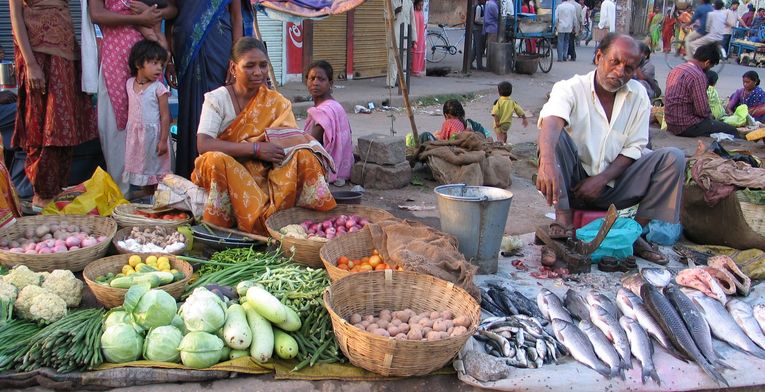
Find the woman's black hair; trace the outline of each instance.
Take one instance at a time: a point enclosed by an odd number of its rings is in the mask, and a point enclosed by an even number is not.
[[[252,37],[242,37],[236,41],[232,49],[230,59],[235,63],[246,53],[250,51],[255,49],[259,50],[265,54],[268,59],[268,53],[265,45],[262,41]]]
[[[709,70],[707,72],[706,70],[706,75],[709,87],[710,86],[715,86],[718,80],[719,76],[716,71]]]
[[[457,118],[464,124],[466,124],[465,119],[465,113],[464,109],[459,101],[455,99],[450,99],[444,102],[442,111],[444,115],[448,114],[453,116]]]
[[[639,45],[641,53],[645,58],[646,59],[650,59],[650,56],[652,52],[651,48],[645,43],[643,42],[639,42]]]
[[[751,80],[755,82],[758,87],[760,84],[760,79],[758,73],[755,71],[751,70],[744,73],[743,77],[744,77]]]
[[[167,61],[169,56],[168,52],[157,42],[152,40],[144,39],[137,42],[131,49],[128,60],[131,75],[136,76],[139,68],[142,67],[145,62],[152,60],[159,60],[163,62]]]
[[[313,69],[318,68],[324,70],[329,81],[333,81],[333,69],[330,63],[324,60],[317,60],[310,64],[305,73],[305,77],[307,80],[309,72]]]

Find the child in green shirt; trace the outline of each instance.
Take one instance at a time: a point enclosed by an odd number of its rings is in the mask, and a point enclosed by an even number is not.
[[[715,71],[709,70],[706,74],[708,82],[708,87],[707,92],[709,104],[713,119],[719,120],[726,115],[724,107],[721,99],[718,92],[715,87],[718,80],[718,75]]]
[[[528,120],[522,107],[509,96],[512,94],[512,83],[505,81],[498,83],[498,93],[500,96],[492,108],[492,115],[494,119],[494,129],[497,136],[497,140],[503,143],[507,143],[507,132],[509,131],[514,113],[521,117],[523,122],[523,127],[528,127]]]

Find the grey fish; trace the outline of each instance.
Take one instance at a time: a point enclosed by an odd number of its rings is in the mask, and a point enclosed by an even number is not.
[[[692,337],[702,355],[712,364],[721,365],[727,368],[732,368],[719,358],[719,354],[715,350],[712,341],[712,337],[711,330],[707,321],[698,309],[698,308],[676,285],[671,285],[665,288],[665,296],[674,307],[683,320],[688,331]]]
[[[753,308],[753,315],[755,319],[758,323],[762,331],[765,332],[765,304],[756,304]]]
[[[703,356],[686,327],[681,317],[671,304],[658,290],[655,286],[646,283],[641,286],[640,292],[647,309],[659,324],[678,350],[695,362],[701,367],[703,371],[718,382],[729,386],[728,382],[712,364]]]
[[[548,360],[547,359],[547,355],[548,351],[546,341],[543,339],[538,339],[535,345],[535,348],[539,356],[544,361]]]
[[[512,291],[508,290],[507,296],[512,302],[515,306],[519,313],[519,314],[528,316],[542,320],[546,325],[547,321],[539,308],[535,302],[516,290]]]
[[[672,278],[671,274],[667,269],[663,268],[644,268],[640,270],[640,274],[644,281],[653,285],[658,288],[662,288],[668,286]]]
[[[595,327],[590,320],[581,320],[578,326],[581,331],[587,336],[591,343],[596,354],[611,370],[610,375],[611,377],[620,376],[624,380],[626,379],[623,371],[624,365],[618,353],[612,344],[599,328]]]
[[[613,343],[614,347],[619,354],[625,367],[631,370],[632,366],[631,361],[630,344],[626,333],[621,327],[617,319],[600,306],[596,304],[590,306],[590,315],[592,323],[599,328],[608,339]]]
[[[672,355],[680,359],[684,359],[680,353],[675,350],[670,341],[655,319],[651,316],[642,300],[631,291],[621,287],[617,293],[616,301],[617,305],[623,314],[637,321],[644,330]]]
[[[563,320],[557,319],[551,321],[556,338],[568,349],[568,350],[575,359],[581,363],[591,368],[605,377],[608,378],[610,374],[610,370],[603,362],[599,360],[593,349],[593,347],[586,335],[573,324]]]
[[[544,315],[551,321],[555,319],[560,319],[572,323],[574,322],[558,296],[547,289],[544,288],[540,290],[537,296],[537,303],[543,315]]]
[[[707,321],[715,337],[730,344],[730,345],[750,354],[760,358],[765,359],[765,352],[754,343],[745,333],[719,301],[707,296],[702,293],[698,293],[691,297],[692,301],[698,305],[701,312]]]
[[[619,312],[615,304],[607,297],[601,293],[594,290],[588,290],[585,296],[585,300],[590,306],[597,305],[604,309],[606,311],[616,320],[619,316]]]
[[[765,348],[765,336],[753,314],[753,308],[747,303],[736,299],[732,299],[725,305],[730,314],[739,326],[742,328],[749,338],[762,348]]]
[[[642,383],[645,384],[647,378],[651,378],[655,380],[659,386],[661,382],[653,362],[653,345],[647,334],[639,324],[634,320],[623,315],[618,321],[627,334],[630,342],[632,354],[641,362],[642,372]]]
[[[511,345],[509,341],[503,337],[499,335],[489,331],[482,330],[478,330],[477,333],[485,338],[486,341],[491,343],[502,355],[506,357],[510,356],[511,350]]]
[[[573,316],[580,320],[590,320],[589,309],[587,303],[581,295],[572,289],[568,289],[565,296],[564,300],[564,304],[566,308],[570,313]]]

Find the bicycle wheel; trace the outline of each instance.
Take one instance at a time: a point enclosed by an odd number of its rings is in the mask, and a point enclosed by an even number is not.
[[[431,63],[437,63],[443,60],[446,56],[449,51],[449,47],[447,42],[445,38],[439,33],[429,32],[426,37],[426,60]]]
[[[685,52],[684,41],[678,40],[673,40],[670,46],[670,50],[665,52],[665,61],[668,67],[671,69],[684,62],[685,62]]]
[[[537,46],[537,52],[539,55],[539,68],[542,72],[547,73],[551,70],[553,63],[552,45],[549,38],[538,39],[536,46]]]

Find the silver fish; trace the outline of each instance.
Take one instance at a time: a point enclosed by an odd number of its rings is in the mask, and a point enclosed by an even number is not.
[[[739,349],[757,357],[765,359],[765,352],[752,341],[736,322],[721,303],[716,300],[701,293],[691,296],[692,301],[698,305],[701,312],[704,316],[708,323],[714,336],[721,340],[726,342]]]
[[[568,350],[575,359],[581,363],[591,368],[607,378],[610,376],[610,370],[603,362],[599,360],[593,349],[593,347],[586,335],[573,324],[560,319],[552,319],[553,329],[557,338]]]
[[[670,341],[657,322],[646,308],[641,298],[633,293],[633,292],[622,287],[617,293],[616,302],[622,313],[637,321],[643,329],[671,354],[676,357],[682,358],[681,354],[674,349]]]
[[[698,364],[707,374],[718,382],[727,386],[729,385],[727,381],[713,365],[702,355],[692,337],[688,331],[681,317],[671,304],[668,299],[663,296],[655,286],[646,283],[641,286],[640,292],[647,309],[659,324],[678,350],[685,355]]]
[[[753,308],[747,303],[736,299],[732,299],[725,305],[730,314],[739,326],[742,328],[749,338],[762,348],[765,348],[765,336],[753,314]]]
[[[477,333],[485,338],[492,343],[493,346],[498,349],[501,354],[506,357],[510,356],[511,345],[509,341],[503,337],[499,335],[489,331],[482,330],[478,330]]]
[[[619,354],[625,367],[630,369],[632,368],[631,361],[630,344],[626,333],[621,327],[616,319],[602,307],[598,305],[591,305],[590,310],[590,315],[592,323],[599,328],[608,339],[613,343],[616,350]]]
[[[607,297],[601,293],[593,290],[588,290],[585,296],[585,300],[590,306],[597,305],[599,306],[609,313],[615,320],[619,318],[619,312],[615,304]]]
[[[672,278],[671,274],[667,269],[663,268],[644,268],[640,270],[640,274],[644,281],[651,284],[657,288],[661,288],[666,287],[670,283]]]
[[[687,329],[703,356],[712,364],[730,368],[730,366],[721,361],[718,354],[713,347],[711,330],[708,323],[695,304],[683,292],[678,286],[671,285],[665,288],[665,296],[674,307],[683,320]]]
[[[645,384],[647,378],[652,378],[656,381],[658,385],[661,385],[661,381],[658,375],[653,362],[653,345],[647,334],[636,321],[623,315],[619,320],[620,325],[626,332],[630,342],[632,354],[641,362],[642,372],[642,383]]]
[[[538,339],[535,345],[535,348],[537,352],[539,357],[543,359],[543,361],[546,360],[548,351],[546,341],[543,339]]]
[[[537,296],[537,303],[542,313],[551,321],[557,318],[573,324],[573,321],[568,313],[559,297],[555,294],[548,290],[543,288],[540,291]]]
[[[564,304],[566,308],[570,313],[573,316],[580,320],[590,320],[589,309],[587,303],[582,296],[575,291],[570,288],[566,293],[564,300]]]
[[[764,333],[765,331],[765,304],[756,304],[753,308],[753,315],[763,331]]]
[[[612,344],[601,331],[588,320],[581,320],[578,326],[581,331],[586,335],[591,343],[596,354],[610,369],[610,377],[620,376],[624,381],[625,377],[623,370],[624,365],[618,353]]]

